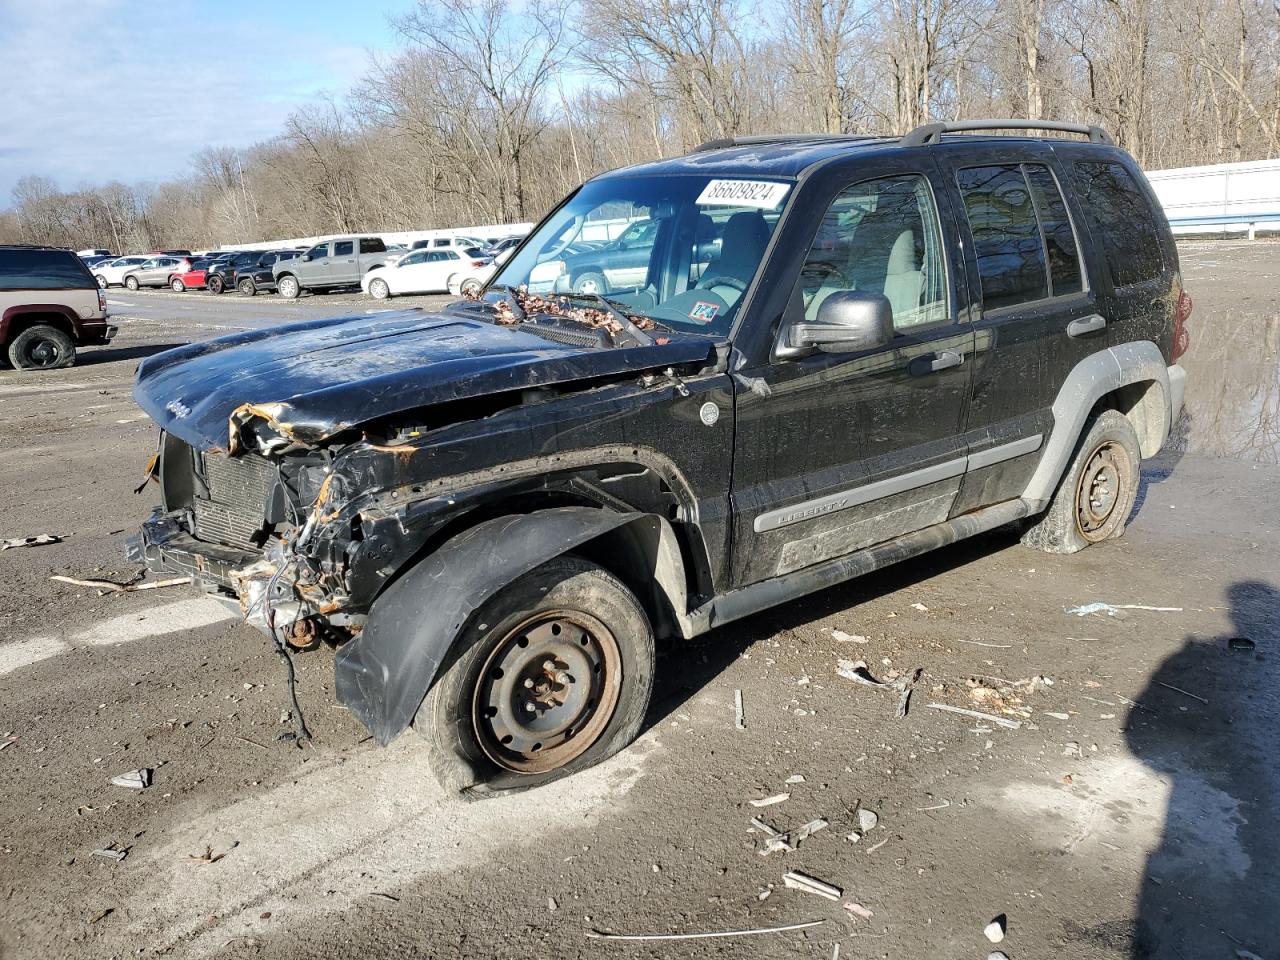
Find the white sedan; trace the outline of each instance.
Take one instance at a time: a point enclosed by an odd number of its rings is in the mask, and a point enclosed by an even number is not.
[[[131,255],[100,262],[94,265],[91,270],[100,287],[104,289],[114,285],[123,285],[125,274],[138,268],[153,257],[149,256]]]
[[[444,292],[468,292],[481,289],[494,268],[481,260],[474,260],[453,249],[443,250],[420,249],[411,252],[395,263],[369,270],[362,278],[361,285],[363,291],[377,299],[404,294]]]

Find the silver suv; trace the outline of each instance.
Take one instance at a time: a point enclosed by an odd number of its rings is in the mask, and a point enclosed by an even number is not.
[[[388,251],[381,238],[374,236],[355,236],[331,239],[318,243],[300,257],[277,263],[272,270],[279,294],[288,299],[297,298],[304,289],[322,293],[333,288],[358,286],[363,275],[370,270],[386,264]]]

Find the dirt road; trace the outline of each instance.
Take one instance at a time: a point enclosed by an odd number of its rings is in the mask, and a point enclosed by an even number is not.
[[[379,307],[361,298],[252,299],[111,293],[123,333],[113,347],[86,351],[77,368],[48,374],[0,372],[0,538],[55,532],[64,542],[0,554],[0,957],[692,957],[831,957],[958,958],[988,956],[984,925],[1005,914],[1009,958],[1280,957],[1279,702],[1280,313],[1274,292],[1280,245],[1186,244],[1183,265],[1196,302],[1187,417],[1173,449],[1147,464],[1140,502],[1126,537],[1069,557],[1045,556],[997,532],[662,651],[654,708],[641,741],[602,767],[540,791],[470,804],[440,792],[412,734],[381,750],[333,699],[331,654],[300,657],[301,702],[316,743],[305,750],[280,739],[287,700],[281,665],[262,636],[183,587],[112,596],[49,581],[51,575],[128,578],[122,542],[149,510],[155,493],[133,494],[156,433],[128,395],[133,365],[155,349],[261,323]],[[923,668],[907,718],[894,719],[894,697],[837,676],[839,659],[864,659],[874,674]],[[768,927],[812,920],[822,925],[769,937],[638,943],[592,939],[588,932],[673,933]],[[789,851],[766,855],[753,816],[782,831],[821,817],[830,824]],[[782,884],[789,869],[833,883],[869,917]],[[1064,610],[1094,601],[1165,608],[1076,615]],[[930,708],[934,702],[1018,721],[1017,729]],[[111,785],[111,777],[138,768],[154,771],[144,791]],[[878,824],[857,839],[859,805],[878,814]],[[743,695],[746,729],[734,729],[735,690]],[[758,808],[749,802],[780,794],[788,799]]]

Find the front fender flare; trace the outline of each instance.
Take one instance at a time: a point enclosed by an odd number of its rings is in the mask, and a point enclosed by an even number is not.
[[[363,632],[340,649],[335,662],[336,695],[384,746],[408,728],[466,619],[495,592],[542,563],[598,537],[650,515],[636,512],[616,512],[586,507],[561,507],[489,520],[458,534],[399,577],[373,603]]]

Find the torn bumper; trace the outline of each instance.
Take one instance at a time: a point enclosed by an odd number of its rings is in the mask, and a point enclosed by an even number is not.
[[[154,573],[188,575],[207,592],[237,591],[236,572],[252,565],[260,555],[230,547],[201,541],[192,536],[175,516],[156,509],[137,534],[129,539],[125,554],[132,562],[142,562]]]
[[[1168,376],[1170,407],[1171,408],[1170,427],[1171,431],[1179,419],[1183,406],[1185,391],[1186,371],[1179,363],[1168,366]]]

